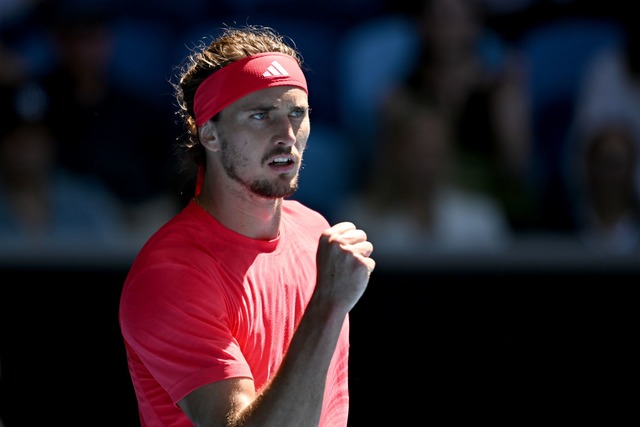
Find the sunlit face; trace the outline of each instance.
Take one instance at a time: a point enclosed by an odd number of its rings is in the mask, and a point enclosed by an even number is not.
[[[308,98],[306,93],[298,88],[288,86],[270,88],[258,91],[246,96],[225,109],[216,125],[220,146],[220,161],[227,178],[253,194],[265,198],[280,198],[292,195],[298,189],[298,176],[304,151],[310,132]]]

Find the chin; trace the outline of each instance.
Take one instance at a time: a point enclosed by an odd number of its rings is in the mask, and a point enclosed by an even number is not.
[[[268,184],[263,182],[261,185],[256,184],[251,187],[252,192],[258,196],[271,199],[275,199],[288,197],[294,194],[298,189],[298,185],[297,180],[294,182],[283,184],[282,182],[275,184]]]

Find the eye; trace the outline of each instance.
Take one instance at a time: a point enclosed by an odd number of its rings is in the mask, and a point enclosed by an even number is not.
[[[251,117],[257,120],[263,120],[267,117],[267,113],[265,112],[257,112],[259,113],[252,114]]]
[[[301,118],[310,113],[312,109],[308,108],[299,108],[291,111],[290,115],[293,117],[297,118]]]

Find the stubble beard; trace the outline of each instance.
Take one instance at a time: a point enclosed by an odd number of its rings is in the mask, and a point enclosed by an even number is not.
[[[229,149],[229,143],[223,138],[221,146],[222,155],[221,158],[223,167],[228,177],[240,184],[254,195],[264,198],[273,199],[288,197],[294,194],[298,188],[299,176],[297,173],[294,178],[289,178],[286,174],[282,174],[281,179],[274,183],[267,179],[256,179],[252,181],[247,181],[241,177],[237,170],[236,164],[238,159]]]

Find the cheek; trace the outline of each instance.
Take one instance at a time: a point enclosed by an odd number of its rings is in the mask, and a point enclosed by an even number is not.
[[[244,168],[251,163],[251,159],[252,153],[256,150],[251,150],[249,142],[243,141],[238,141],[233,144],[225,144],[225,154],[227,158],[239,168]]]
[[[306,138],[301,140],[299,138],[296,143],[297,144],[295,144],[299,152],[302,153],[305,151],[307,144],[307,140]]]
[[[308,126],[302,126],[298,131],[296,134],[296,145],[301,153],[306,148],[307,142],[310,135],[310,130]]]

